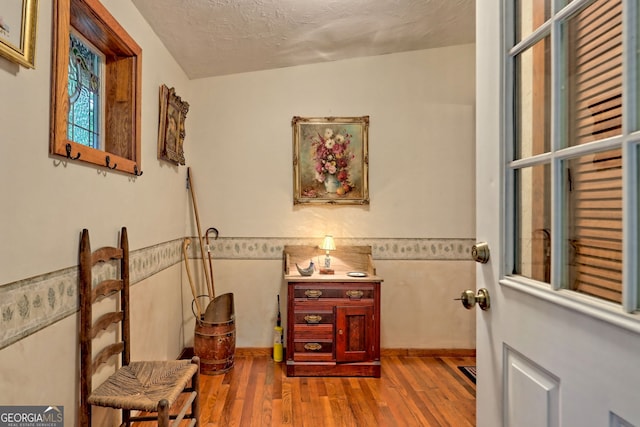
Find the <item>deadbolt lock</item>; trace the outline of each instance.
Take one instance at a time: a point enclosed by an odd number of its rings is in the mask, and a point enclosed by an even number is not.
[[[463,291],[460,297],[453,300],[460,300],[466,309],[470,309],[474,307],[476,303],[479,305],[482,310],[488,310],[490,307],[490,299],[488,290],[485,288],[478,289],[477,294],[475,294],[471,289]]]
[[[488,243],[484,242],[479,242],[472,246],[471,253],[472,257],[475,261],[479,263],[483,263],[483,264],[488,262],[490,257],[490,253]]]

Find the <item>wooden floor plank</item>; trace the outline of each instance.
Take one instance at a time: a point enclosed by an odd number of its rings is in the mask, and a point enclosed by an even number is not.
[[[358,427],[381,426],[436,427],[440,426],[475,427],[475,402],[476,385],[456,367],[475,364],[475,357],[412,356],[395,353],[381,357],[381,378],[345,377],[287,377],[284,363],[276,363],[263,351],[236,356],[234,367],[228,372],[216,375],[201,375],[201,426],[212,427],[244,426],[291,427]],[[135,423],[136,427],[151,427],[155,423]]]

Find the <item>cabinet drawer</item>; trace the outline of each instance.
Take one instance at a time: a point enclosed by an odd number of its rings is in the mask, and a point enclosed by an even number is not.
[[[308,325],[296,324],[294,327],[294,340],[311,340],[315,339],[324,340],[332,340],[334,336],[334,325]]]
[[[300,309],[296,307],[294,316],[295,324],[316,325],[324,325],[328,324],[332,325],[334,322],[335,316],[332,310],[331,311],[321,310],[314,310],[315,307]]]
[[[329,361],[333,360],[333,341],[311,340],[312,341],[294,340],[294,353],[293,357],[294,361]]]
[[[296,284],[294,287],[294,298],[300,300],[338,299],[348,299],[352,300],[367,299],[374,299],[374,289],[373,284],[369,283],[356,284],[350,283],[334,283],[330,284],[324,283],[306,283],[304,284]]]

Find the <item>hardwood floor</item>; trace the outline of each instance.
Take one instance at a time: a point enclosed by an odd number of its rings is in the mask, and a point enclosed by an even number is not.
[[[283,363],[276,363],[264,353],[236,355],[234,368],[225,374],[215,375],[201,375],[201,426],[211,427],[252,426],[335,427],[342,426],[449,426],[458,427],[475,426],[475,384],[456,368],[460,365],[475,365],[475,357],[419,357],[400,355],[389,355],[382,358],[382,378],[326,377],[286,377]]]

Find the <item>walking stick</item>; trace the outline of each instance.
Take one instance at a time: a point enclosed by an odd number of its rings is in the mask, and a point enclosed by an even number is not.
[[[198,298],[196,290],[195,285],[192,278],[188,258],[187,249],[191,242],[190,238],[185,238],[183,242],[183,253],[186,271],[196,307],[197,311],[197,318],[200,322],[202,314],[202,310]]]
[[[214,277],[212,265],[211,250],[210,248],[209,235],[210,232],[215,232],[214,240],[218,239],[218,231],[215,227],[211,227],[206,230],[205,234],[207,254],[208,258],[209,267],[211,282],[211,299],[215,299],[215,292]]]
[[[206,265],[206,261],[204,251],[204,243],[201,230],[199,217],[193,179],[191,175],[190,166],[187,169],[187,177],[191,194],[194,210],[198,235],[200,246],[201,255],[203,266],[203,270],[207,286],[209,297],[212,301],[213,297],[213,291],[211,282]]]

